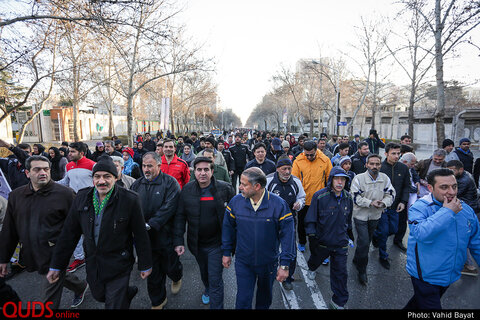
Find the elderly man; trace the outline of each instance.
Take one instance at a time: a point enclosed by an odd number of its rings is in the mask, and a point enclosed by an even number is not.
[[[105,309],[128,309],[131,301],[139,288],[129,286],[130,275],[135,262],[134,249],[134,239],[141,279],[145,279],[151,274],[152,261],[149,237],[146,230],[139,197],[136,193],[120,187],[116,187],[117,169],[110,157],[102,156],[93,169],[93,187],[83,189],[79,191],[72,205],[57,243],[47,276],[48,281],[53,284],[59,279],[61,273],[66,267],[79,238],[83,233],[86,259],[86,268],[87,278],[93,297],[100,302],[105,302]]]
[[[235,251],[235,267],[237,282],[236,309],[251,309],[256,283],[256,309],[268,309],[272,302],[272,289],[275,278],[281,282],[285,281],[289,274],[289,267],[295,256],[295,237],[293,216],[286,202],[281,198],[265,189],[266,183],[266,175],[258,168],[250,168],[243,171],[240,181],[240,187],[241,194],[237,194],[228,204],[223,222],[222,239],[223,256],[222,261],[224,267],[228,268],[231,264],[233,251]],[[281,252],[278,250],[281,244]]]
[[[128,175],[122,173],[124,168],[124,159],[121,157],[115,156],[111,156],[112,159],[117,169],[118,174],[116,184],[127,189],[130,189],[130,186],[137,180]]]
[[[283,154],[278,160],[276,166],[277,168],[275,172],[267,176],[267,183],[266,187],[267,191],[271,192],[279,196],[286,201],[290,209],[294,215],[294,220],[296,225],[296,213],[302,209],[305,203],[305,197],[306,195],[301,182],[300,179],[291,174],[293,164],[289,156]],[[286,290],[293,290],[293,275],[295,271],[296,263],[296,259],[294,259],[290,265],[289,274],[288,278],[282,284]]]

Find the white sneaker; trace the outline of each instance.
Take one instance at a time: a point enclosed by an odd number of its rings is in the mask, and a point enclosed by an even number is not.
[[[307,273],[307,277],[311,280],[315,280],[316,276],[316,271],[314,271],[308,270]]]

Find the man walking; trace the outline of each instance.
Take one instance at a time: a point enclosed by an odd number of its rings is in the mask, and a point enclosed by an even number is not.
[[[181,287],[181,281],[183,273],[183,268],[178,256],[173,247],[173,227],[174,215],[177,209],[178,198],[180,194],[180,186],[175,178],[161,171],[162,159],[154,152],[147,152],[142,159],[142,167],[144,176],[138,179],[132,184],[131,189],[139,194],[142,208],[151,244],[153,264],[152,274],[148,277],[147,286],[149,295],[153,309],[163,309],[167,302],[166,289],[166,276],[173,280],[171,290],[173,294],[177,294]]]
[[[379,250],[379,259],[380,263],[384,268],[389,269],[390,265],[388,260],[387,245],[387,240],[390,235],[397,233],[399,223],[406,224],[407,216],[406,207],[408,203],[410,192],[410,175],[408,167],[404,164],[399,162],[401,145],[393,143],[388,143],[385,148],[385,152],[386,158],[383,162],[380,171],[389,177],[391,184],[395,190],[395,195],[393,203],[383,211],[375,232],[373,238],[374,246],[378,246]],[[406,248],[400,248],[404,250]]]
[[[76,192],[84,188],[93,186],[92,177],[92,171],[94,164],[96,163],[86,157],[87,149],[86,144],[79,142],[75,142],[69,145],[69,159],[71,160],[66,167],[66,173],[63,179],[56,182],[65,185],[71,188]],[[81,237],[73,254],[74,260],[67,269],[67,272],[73,272],[85,265],[85,256],[82,244],[83,244],[83,237]]]
[[[64,286],[76,293],[71,307],[77,307],[83,301],[84,295],[88,287],[86,281],[78,279],[75,275],[68,273],[63,268],[59,276],[59,281],[54,284],[49,284],[45,277],[47,273],[54,249],[75,196],[73,190],[54,182],[51,178],[50,172],[51,164],[46,157],[36,155],[28,158],[25,163],[27,177],[30,179],[30,183],[14,190],[9,194],[8,205],[0,239],[0,277],[4,277],[7,273],[7,263],[15,250],[18,242],[22,243],[22,261],[26,266],[27,271],[36,271],[43,277],[40,282],[41,300],[44,304],[49,301],[53,302],[52,309],[59,309]]]
[[[160,158],[162,159],[161,166],[161,170],[162,172],[175,178],[179,184],[181,189],[190,179],[190,170],[187,162],[180,158],[176,154],[176,148],[173,140],[167,138],[163,143],[163,149],[164,155]]]
[[[389,178],[384,173],[380,172],[381,164],[381,156],[374,154],[368,156],[366,165],[367,171],[357,175],[353,179],[350,191],[353,197],[354,204],[353,211],[353,219],[357,234],[357,244],[353,260],[358,272],[358,278],[361,284],[366,285],[368,281],[366,273],[366,269],[368,264],[368,254],[371,241],[379,220],[384,209],[391,206],[395,197],[395,190],[391,184]]]
[[[329,175],[332,168],[332,164],[329,158],[320,151],[314,141],[310,140],[305,142],[303,146],[304,150],[301,154],[299,154],[293,163],[292,174],[300,179],[306,194],[305,205],[298,213],[298,223],[297,227],[298,235],[298,248],[302,253],[305,249],[305,245],[307,241],[305,232],[304,219],[310,205],[311,200],[315,192],[326,187]]]
[[[227,268],[231,265],[233,251],[235,250],[235,267],[237,282],[236,309],[251,309],[256,285],[256,309],[268,309],[272,302],[272,289],[275,278],[281,282],[285,281],[289,274],[289,266],[295,257],[295,237],[293,216],[284,200],[277,196],[265,190],[266,182],[266,175],[258,168],[249,168],[242,173],[240,187],[241,194],[237,194],[228,204],[224,217],[222,234],[223,266]],[[278,252],[280,244],[282,251]]]
[[[249,148],[246,144],[242,144],[241,140],[242,136],[239,132],[235,136],[235,144],[230,146],[228,149],[230,152],[234,160],[234,167],[235,169],[232,175],[232,184],[235,190],[237,190],[237,186],[238,182],[247,162],[253,157]]]
[[[201,278],[205,288],[202,298],[203,304],[210,304],[210,309],[223,309],[224,300],[222,254],[221,245],[222,227],[226,206],[235,193],[231,184],[226,182],[217,180],[213,177],[214,163],[213,158],[199,157],[194,160],[194,169],[195,179],[189,182],[181,191],[174,223],[174,238],[173,243],[178,256],[183,255],[185,251],[184,242],[184,235],[187,223],[188,225],[187,240],[188,248],[196,258],[200,271]]]
[[[252,151],[253,151],[254,158],[245,165],[245,169],[251,168],[252,167],[256,167],[260,169],[264,172],[265,175],[269,175],[271,173],[275,172],[276,168],[275,167],[275,163],[266,157],[267,153],[266,151],[267,149],[266,145],[263,143],[257,143],[254,147]]]
[[[277,167],[276,172],[267,176],[266,190],[277,195],[286,201],[294,217],[294,221],[296,225],[296,213],[302,209],[304,205],[306,195],[300,180],[291,174],[293,165],[289,156],[283,155],[278,160],[276,166]],[[292,281],[293,283],[293,275],[295,271],[296,263],[296,259],[294,259],[290,265],[288,278],[281,285],[287,290],[292,290],[293,288]]]
[[[134,240],[141,278],[145,279],[151,272],[152,265],[150,244],[143,217],[139,198],[136,193],[115,185],[117,174],[117,169],[110,157],[105,156],[100,158],[93,170],[93,187],[80,190],[73,203],[58,240],[47,277],[48,281],[53,285],[60,277],[61,271],[66,267],[77,242],[82,234],[84,235],[84,244],[87,261],[86,268],[87,279],[93,296],[98,302],[105,302],[105,309],[129,309],[131,301],[139,288],[129,286],[130,275],[135,262],[134,249]]]
[[[316,276],[315,270],[319,267],[326,258],[330,258],[330,282],[333,295],[331,302],[332,309],[343,309],[348,299],[347,280],[348,276],[347,269],[347,260],[349,239],[353,240],[352,221],[353,200],[350,194],[344,190],[347,181],[351,177],[340,167],[334,167],[330,173],[327,186],[314,194],[312,201],[305,219],[305,224],[306,232],[309,237],[310,250],[311,254],[308,263],[308,275],[309,279],[314,280]]]

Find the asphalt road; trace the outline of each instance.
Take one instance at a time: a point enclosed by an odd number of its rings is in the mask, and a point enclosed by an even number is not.
[[[410,277],[405,270],[406,254],[393,245],[391,236],[388,243],[391,266],[390,270],[385,269],[378,263],[378,250],[371,245],[370,252],[370,259],[367,271],[369,281],[367,286],[361,285],[357,280],[357,272],[352,263],[354,248],[349,249],[348,267],[349,277],[348,281],[349,299],[346,309],[402,309],[413,293]],[[328,308],[332,293],[330,288],[329,271],[329,266],[319,266],[315,281],[309,280],[306,276],[306,265],[309,255],[308,249],[303,253],[298,252],[298,265],[294,276],[293,291],[285,291],[278,282],[274,285],[272,309],[292,309],[315,310]],[[167,280],[167,301],[166,310],[178,310],[208,309],[208,305],[202,305],[201,298],[204,289],[200,279],[198,266],[193,256],[187,251],[181,258],[184,269],[181,291],[176,295],[172,295],[170,291],[171,280]],[[451,285],[442,299],[442,306],[446,309],[480,309],[480,281],[478,277],[462,276],[458,281]],[[38,288],[40,274],[34,273],[22,272],[7,282],[15,289],[23,301],[38,301],[40,296]],[[151,305],[147,294],[146,281],[141,279],[135,265],[132,274],[130,283],[138,287],[139,291],[131,303],[131,309],[150,309]],[[236,281],[233,262],[230,268],[224,270],[225,296],[224,309],[235,309]],[[77,309],[103,309],[104,305],[94,300],[90,292],[86,293],[85,300]],[[69,309],[74,294],[65,288],[63,293],[61,309]],[[74,273],[81,278],[85,278],[85,268],[81,268]]]

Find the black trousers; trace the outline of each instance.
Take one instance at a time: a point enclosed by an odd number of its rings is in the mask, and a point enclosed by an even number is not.
[[[172,249],[154,250],[152,252],[153,266],[151,275],[147,279],[147,288],[152,306],[159,306],[166,298],[166,277],[168,276],[172,281],[177,282],[182,278],[183,272],[183,267],[177,253]]]
[[[411,277],[412,282],[414,290],[414,295],[403,309],[410,310],[425,310],[434,309],[438,310],[442,309],[441,304],[441,298],[448,288],[436,285],[431,284],[413,277]]]
[[[298,240],[301,245],[305,245],[307,242],[304,220],[310,206],[306,205],[298,212],[297,216],[298,222],[297,226]]]
[[[329,249],[324,247],[319,246],[318,242],[311,239],[309,241],[311,254],[307,263],[310,270],[314,271],[319,267],[326,258],[330,257],[330,283],[333,294],[332,298],[333,302],[342,307],[347,303],[349,296],[347,288],[348,273],[347,268],[347,262],[348,248]]]
[[[130,302],[128,298],[128,290],[129,286],[130,272],[119,276],[107,282],[94,281],[90,281],[89,284],[92,295],[97,301],[105,303],[105,309],[129,309],[130,305]]]

